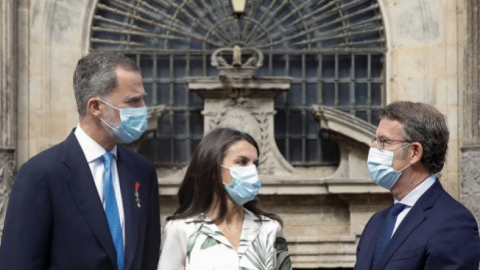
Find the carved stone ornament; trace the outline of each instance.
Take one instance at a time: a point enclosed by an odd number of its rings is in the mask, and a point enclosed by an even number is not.
[[[375,126],[355,116],[330,107],[318,105],[311,106],[311,113],[319,124],[319,130],[325,130],[329,132],[333,140],[337,142],[340,152],[340,163],[335,172],[329,176],[327,182],[334,183],[345,187],[345,193],[387,193],[388,191],[372,183],[367,169],[366,162],[369,148],[376,130]]]
[[[211,66],[217,67],[220,79],[229,78],[253,78],[257,71],[259,67],[263,66],[263,61],[264,57],[262,52],[255,48],[242,48],[242,50],[239,46],[235,46],[232,48],[222,48],[217,50],[212,54],[211,59]],[[224,59],[222,55],[227,53],[232,55],[232,63],[230,64]],[[242,54],[247,54],[251,56],[242,64]]]

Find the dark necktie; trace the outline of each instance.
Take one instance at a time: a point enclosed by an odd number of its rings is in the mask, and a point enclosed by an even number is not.
[[[399,213],[403,211],[406,205],[399,203],[395,203],[392,207],[388,213],[386,221],[377,241],[377,243],[373,259],[373,267],[378,262],[392,235],[393,230],[395,226],[396,220]]]
[[[115,195],[115,192],[112,181],[112,170],[111,172],[112,158],[113,154],[111,152],[107,152],[102,156],[102,160],[104,165],[103,184],[103,188],[104,202],[105,212],[113,242],[116,250],[117,256],[117,260],[118,270],[123,270],[124,262],[123,235],[122,228],[120,222],[119,212]]]

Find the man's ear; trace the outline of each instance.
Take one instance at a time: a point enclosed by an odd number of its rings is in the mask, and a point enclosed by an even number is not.
[[[95,97],[92,97],[88,99],[86,107],[86,111],[90,114],[99,117],[102,115],[101,104],[102,104],[99,99]]]
[[[423,156],[423,146],[418,142],[414,142],[412,143],[411,144],[409,153],[410,157],[410,163],[413,164],[418,163],[416,162],[421,162],[421,160]]]

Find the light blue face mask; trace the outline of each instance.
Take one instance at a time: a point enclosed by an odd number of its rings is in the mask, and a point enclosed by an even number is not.
[[[147,127],[148,115],[147,108],[146,106],[134,108],[117,108],[110,104],[100,99],[103,103],[112,108],[120,112],[120,117],[121,123],[116,127],[114,127],[102,119],[100,119],[102,122],[112,129],[115,135],[118,139],[124,143],[129,143],[134,141],[138,139],[145,131]]]
[[[411,166],[410,164],[401,170],[396,172],[393,168],[393,158],[395,152],[410,146],[409,144],[399,149],[394,152],[386,150],[380,150],[374,147],[370,148],[367,163],[367,165],[372,181],[378,185],[390,190],[395,184],[398,180],[404,170]]]
[[[237,166],[228,168],[223,166],[221,166],[229,170],[232,177],[232,183],[229,185],[224,183],[226,189],[231,198],[239,205],[242,205],[254,199],[258,193],[259,189],[261,188],[261,184],[257,170],[256,165],[252,165],[248,166]]]

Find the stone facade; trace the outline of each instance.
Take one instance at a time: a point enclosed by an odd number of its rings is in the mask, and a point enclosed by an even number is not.
[[[480,5],[478,1],[474,0],[468,0],[466,3],[467,14],[466,19],[467,42],[465,52],[465,88],[462,92],[463,96],[462,100],[463,106],[462,137],[463,141],[461,165],[462,172],[461,191],[460,199],[474,214],[479,221],[480,219],[480,209],[479,205],[480,199],[480,170],[478,165],[480,161],[480,84],[480,70],[479,66],[480,62],[480,47],[479,43],[480,31]]]
[[[2,38],[0,41],[0,238],[3,230],[3,221],[4,221],[16,165],[15,161],[17,132],[16,118],[17,78],[16,51],[17,41],[16,37],[17,29],[17,8],[15,0],[5,0],[0,3],[0,35]]]
[[[442,183],[449,193],[466,204],[478,216],[479,179],[476,165],[480,158],[478,117],[480,109],[478,89],[479,5],[477,0],[379,0],[384,21],[387,43],[385,70],[385,99],[387,103],[396,100],[408,100],[425,102],[433,105],[446,115],[451,133],[447,163],[441,174]],[[63,140],[78,121],[72,87],[72,74],[78,59],[89,52],[92,20],[97,0],[17,0],[2,0],[0,23],[2,41],[0,65],[1,69],[0,100],[1,130],[0,159],[3,165],[0,169],[0,216],[3,216],[14,170],[35,154]],[[341,144],[341,161],[338,167],[323,167],[317,170],[294,168],[279,155],[274,145],[272,124],[262,127],[269,131],[259,141],[265,140],[265,149],[271,148],[269,160],[273,162],[273,168],[283,167],[283,179],[274,177],[273,170],[266,165],[263,172],[265,186],[260,197],[262,207],[280,215],[286,223],[285,231],[291,242],[294,266],[304,268],[353,267],[356,242],[364,226],[372,214],[391,203],[391,195],[369,183],[364,161],[368,150],[370,129],[364,125],[360,131],[341,115],[326,108],[312,108],[320,127],[326,128],[338,135],[336,139]],[[176,209],[175,193],[183,171],[172,174],[159,171],[162,216],[166,217]],[[229,103],[224,100],[205,101],[205,131],[216,125],[225,106],[233,106],[239,112],[246,103]],[[259,115],[243,115],[245,120],[269,123],[274,111],[267,101],[260,106]],[[15,64],[18,64],[18,83],[15,79]],[[14,33],[18,33],[18,49],[15,53],[16,43]]]

